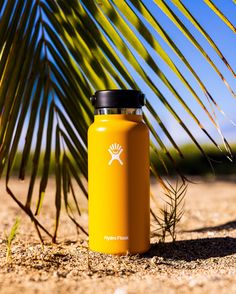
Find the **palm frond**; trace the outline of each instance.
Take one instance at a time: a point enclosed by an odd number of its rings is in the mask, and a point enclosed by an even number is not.
[[[184,5],[181,1],[173,0],[172,1],[185,17],[193,24],[206,39],[225,64],[230,70],[235,77],[235,73],[218,47],[211,37],[209,35],[199,23],[193,16],[190,12]],[[204,0],[204,1],[207,5],[211,7],[211,8],[216,14],[216,10],[219,13],[218,16],[226,21],[227,19],[217,8],[213,3],[211,0]],[[229,21],[225,23],[232,29],[233,26]],[[234,27],[234,31],[235,33],[235,29]]]
[[[154,1],[159,8],[166,14],[181,31],[188,39],[201,53],[216,72],[220,77],[232,94],[234,96],[236,95],[216,65],[212,60],[210,57],[198,42],[196,39],[177,16],[173,11],[163,0],[159,1],[158,0],[154,0]],[[182,4],[182,6],[180,6],[179,1],[174,2],[177,3],[179,9],[181,7],[182,12],[187,15],[190,16],[187,12],[187,11]],[[233,70],[225,58],[223,60],[234,75],[235,77],[235,74]],[[200,27],[198,28],[198,22],[194,23],[195,27],[197,24],[197,28],[200,29]],[[193,18],[191,15],[191,20],[193,20]],[[216,49],[216,46],[214,46],[214,49]],[[211,41],[211,45],[213,44]],[[219,50],[218,53],[219,55]]]
[[[204,0],[204,1],[215,14],[217,14],[222,21],[235,33],[236,32],[236,28],[235,27],[231,22],[220,10],[213,2],[212,0]]]
[[[168,149],[167,141],[172,145],[179,156],[183,158],[183,153],[174,138],[172,130],[168,129],[156,105],[161,104],[188,135],[209,162],[211,162],[189,127],[170,101],[169,95],[178,103],[180,107],[213,144],[220,149],[219,144],[192,108],[190,102],[185,100],[168,75],[157,62],[158,57],[188,92],[190,98],[197,102],[203,112],[220,135],[225,145],[225,155],[230,154],[230,148],[220,129],[216,117],[215,108],[225,114],[207,87],[194,68],[154,14],[149,3],[142,1],[127,0],[123,1],[66,0],[16,0],[0,1],[0,177],[6,169],[6,189],[9,194],[33,221],[42,241],[41,231],[56,241],[63,198],[64,204],[69,217],[82,232],[87,233],[79,224],[80,209],[73,185],[78,185],[86,198],[88,197],[86,185],[87,175],[87,130],[93,119],[93,109],[88,99],[95,90],[110,88],[139,88],[139,80],[156,96],[148,97],[145,119],[152,135],[151,150],[157,154],[165,172],[168,173],[166,161],[170,161],[174,169],[185,179]],[[56,186],[55,201],[56,219],[54,232],[50,233],[38,220],[47,186],[51,161],[55,160],[55,180]],[[193,46],[197,48],[225,84],[234,97],[233,88],[226,80],[216,62],[212,59],[165,1],[156,1],[152,6],[164,12]],[[228,68],[225,68],[235,76],[234,70],[209,34],[182,2],[172,0],[174,4],[182,15],[187,18],[204,37]],[[12,191],[10,182],[17,152],[21,144],[24,137],[19,175],[19,179],[30,178],[27,195],[22,203]],[[229,19],[210,1],[204,1],[231,30],[236,31]],[[180,62],[193,77],[200,89],[195,88],[188,79],[188,75],[182,72]],[[165,186],[155,165],[151,161],[151,172]],[[159,37],[172,49],[178,60],[167,53]],[[35,191],[35,183],[38,176],[40,181],[39,191]],[[39,173],[39,163],[42,159],[43,164],[42,173]],[[77,217],[71,207],[71,202],[76,207]],[[157,133],[156,124],[161,130],[162,134]],[[207,105],[201,94],[207,98]]]

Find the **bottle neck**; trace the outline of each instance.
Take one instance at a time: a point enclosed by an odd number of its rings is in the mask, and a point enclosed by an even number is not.
[[[96,109],[95,110],[95,115],[102,115],[119,114],[138,115],[142,115],[142,109],[140,108],[98,108]]]

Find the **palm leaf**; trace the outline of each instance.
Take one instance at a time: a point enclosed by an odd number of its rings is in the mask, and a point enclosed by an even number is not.
[[[236,32],[236,28],[235,27],[231,22],[220,10],[211,0],[204,0],[205,3],[209,6],[211,10],[215,12],[213,13],[216,13],[223,22],[235,33]]]
[[[44,163],[43,168],[42,177],[40,182],[39,195],[37,203],[35,215],[39,214],[40,210],[41,209],[44,196],[45,193],[48,180],[50,164],[51,155],[52,143],[53,122],[54,118],[54,114],[53,103],[51,102],[49,110],[48,122],[47,131],[47,136],[45,153],[44,158]]]
[[[135,76],[154,93],[155,97],[148,97],[145,119],[152,135],[151,149],[158,157],[166,174],[168,172],[166,163],[170,161],[174,169],[185,179],[178,167],[164,140],[170,142],[179,156],[183,158],[183,153],[174,138],[172,130],[167,128],[156,105],[161,103],[187,134],[211,164],[210,160],[188,126],[169,99],[168,95],[172,97],[213,144],[219,148],[219,144],[211,135],[207,128],[173,84],[172,79],[156,61],[157,57],[161,59],[197,103],[221,136],[225,146],[226,155],[230,153],[229,145],[221,132],[216,118],[215,109],[224,113],[201,78],[161,24],[145,1],[132,1],[56,0],[36,1],[11,0],[0,2],[0,177],[6,167],[6,190],[13,199],[32,220],[42,241],[41,231],[56,241],[63,198],[65,207],[69,217],[77,227],[85,233],[71,207],[73,203],[79,216],[81,212],[77,198],[81,195],[75,195],[74,184],[78,185],[86,198],[88,197],[86,185],[87,175],[87,130],[93,119],[93,110],[88,98],[97,90],[108,88],[140,88]],[[37,217],[41,210],[50,174],[50,165],[55,159],[55,180],[56,186],[55,201],[56,219],[54,232],[50,233],[39,221]],[[233,95],[233,90],[216,64],[171,9],[165,1],[154,1],[158,6],[200,52],[220,77]],[[19,173],[19,179],[30,178],[24,205],[9,187],[16,155],[23,137],[24,142]],[[173,1],[180,13],[189,20],[192,24],[204,37],[227,66],[227,70],[235,74],[231,66],[210,36],[181,1]],[[204,1],[230,29],[235,30],[232,24],[215,5],[212,1]],[[195,88],[188,79],[188,75],[182,72],[179,65],[180,60],[192,75],[199,87]],[[159,39],[153,34],[154,30],[174,52],[178,59],[168,55]],[[166,187],[157,167],[151,162],[151,172]],[[35,191],[35,183],[38,176],[40,180],[39,191]],[[201,94],[207,97],[210,106],[205,104]],[[161,128],[162,134],[156,132],[155,123]],[[41,159],[43,163],[42,172],[38,169]],[[36,208],[32,204],[34,198],[36,202]]]
[[[186,37],[201,53],[216,72],[220,77],[234,97],[236,95],[216,65],[212,60],[210,57],[202,47],[197,41],[191,33],[186,27],[183,23],[171,9],[163,0],[159,1],[155,0],[154,1],[159,8],[167,15],[180,30]],[[223,60],[234,75],[235,75],[234,71],[226,60],[225,57]],[[186,13],[186,12],[183,8],[182,10]],[[195,24],[193,25],[197,25],[197,23]],[[180,7],[180,5],[177,6]]]
[[[185,6],[180,2],[182,1],[173,0],[172,1],[186,18],[193,24],[206,39],[219,56],[226,65],[230,70],[235,77],[235,74],[233,70],[230,66],[226,59],[223,55],[218,47],[213,40],[209,35],[199,23],[193,16]],[[203,1],[209,6],[210,6],[212,10],[220,16],[220,18],[224,20],[228,26],[232,29],[232,27],[234,28],[233,30],[235,33],[235,29],[233,26],[227,19],[217,8],[212,2],[211,0]]]

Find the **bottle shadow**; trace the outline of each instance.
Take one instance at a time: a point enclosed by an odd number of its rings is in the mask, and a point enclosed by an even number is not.
[[[228,237],[215,237],[213,238],[204,238],[198,239],[184,240],[167,243],[159,243],[153,244],[149,251],[143,256],[147,258],[151,258],[155,256],[175,260],[182,260],[187,262],[210,258],[215,257],[223,257],[228,255],[232,255],[236,253],[236,238]]]

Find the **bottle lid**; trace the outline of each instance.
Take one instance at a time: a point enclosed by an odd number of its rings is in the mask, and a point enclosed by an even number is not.
[[[118,89],[114,90],[102,90],[96,91],[94,95],[90,98],[90,100],[96,109],[99,108],[141,108],[145,103],[145,96],[141,91],[137,90],[121,90]]]

